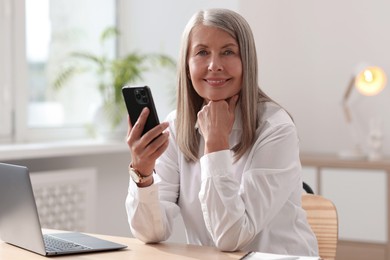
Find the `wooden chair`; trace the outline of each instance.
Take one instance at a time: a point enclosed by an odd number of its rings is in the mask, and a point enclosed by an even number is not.
[[[307,214],[307,219],[310,225],[318,240],[319,252],[320,257],[324,259],[335,259],[336,255],[337,246],[338,238],[338,221],[337,210],[334,204],[329,200],[323,197],[318,195],[308,194],[302,194],[302,206],[305,210]]]

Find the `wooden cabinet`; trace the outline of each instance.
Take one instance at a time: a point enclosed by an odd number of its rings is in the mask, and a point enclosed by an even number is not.
[[[390,210],[389,201],[390,159],[384,159],[379,161],[357,160],[346,160],[330,155],[324,155],[302,154],[301,159],[303,170],[303,178],[313,189],[316,194],[322,195],[332,200],[338,209],[339,223],[339,241],[337,255],[337,259],[347,260],[372,259],[380,260],[385,259],[390,259],[390,231],[389,224]]]

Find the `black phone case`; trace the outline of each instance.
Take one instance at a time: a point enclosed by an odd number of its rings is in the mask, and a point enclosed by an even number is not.
[[[126,86],[122,88],[122,92],[127,109],[130,119],[131,124],[134,125],[136,122],[141,112],[144,107],[148,107],[150,111],[149,115],[146,122],[142,135],[159,124],[159,120],[150,88],[147,86]]]

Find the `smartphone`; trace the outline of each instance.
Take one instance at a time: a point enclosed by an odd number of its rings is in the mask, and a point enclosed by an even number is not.
[[[139,116],[144,107],[148,107],[150,111],[145,125],[142,134],[143,135],[151,129],[159,124],[159,120],[150,88],[147,86],[123,86],[122,91],[123,97],[125,102],[130,119],[131,124],[134,125],[138,119]]]

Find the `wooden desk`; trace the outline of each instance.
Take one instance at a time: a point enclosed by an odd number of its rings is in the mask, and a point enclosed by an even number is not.
[[[348,238],[339,237],[336,259],[349,260],[351,259],[356,260],[370,259],[381,260],[390,260],[390,158],[387,157],[380,160],[372,161],[366,159],[352,160],[347,160],[331,154],[300,154],[301,160],[303,168],[313,168],[316,180],[312,185],[315,189],[317,194],[322,195],[332,200],[335,204],[344,206],[338,208],[339,216],[339,230],[345,226],[349,227],[348,231],[359,229],[359,237],[354,238],[350,234]],[[386,230],[385,241],[379,240],[373,240],[368,234],[367,229],[372,230],[373,225],[378,229]],[[385,223],[383,226],[375,222],[375,217],[384,215]],[[355,227],[351,227],[350,223],[357,218],[361,221]],[[384,177],[383,182],[378,185],[379,175]],[[372,205],[377,205],[370,208],[373,214],[367,213],[367,208]],[[362,193],[366,200],[359,199]],[[371,183],[372,177],[376,177],[375,182]],[[348,180],[343,176],[351,176]],[[373,207],[381,210],[372,210]],[[330,178],[328,174],[333,174]],[[353,182],[354,186],[349,185]]]
[[[86,260],[99,259],[132,260],[173,260],[216,259],[230,260],[239,259],[245,254],[242,252],[221,252],[213,247],[198,246],[192,245],[168,243],[152,244],[145,244],[137,239],[133,238],[91,234],[94,236],[129,246],[125,249],[116,251],[80,254],[65,256],[56,256],[49,258],[40,255],[8,244],[0,240],[0,259],[24,260],[47,259],[79,259]]]

